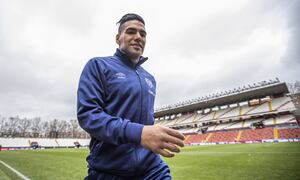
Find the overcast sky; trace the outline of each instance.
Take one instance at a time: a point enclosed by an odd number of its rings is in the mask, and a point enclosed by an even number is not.
[[[157,0],[146,1],[136,0],[105,1],[95,0],[0,0],[0,116],[40,117],[44,120],[59,119],[76,119],[76,94],[79,76],[86,62],[92,57],[112,55],[117,47],[115,40],[117,28],[116,23],[124,14],[132,12],[140,14],[146,20],[147,40],[147,45],[144,53],[149,59],[143,66],[155,76],[157,82],[156,107],[173,103],[248,84],[278,77],[281,81],[292,82],[299,80],[300,66],[300,1],[294,0],[229,0],[189,1],[165,0],[161,1]]]

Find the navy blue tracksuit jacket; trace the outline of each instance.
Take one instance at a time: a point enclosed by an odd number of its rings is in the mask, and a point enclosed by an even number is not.
[[[159,164],[161,160],[159,156],[144,148],[140,144],[143,125],[152,125],[154,122],[154,104],[156,83],[154,77],[140,66],[147,58],[142,57],[137,65],[134,65],[126,55],[118,49],[114,56],[106,57],[99,57],[91,59],[85,66],[81,75],[77,95],[77,115],[80,126],[91,135],[90,149],[90,153],[87,159],[89,168],[97,171],[109,173],[122,176],[134,176],[141,175],[149,169]]]

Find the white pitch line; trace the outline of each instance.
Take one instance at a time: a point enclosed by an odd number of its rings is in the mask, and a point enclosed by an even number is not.
[[[1,163],[5,166],[11,170],[24,180],[30,180],[30,179],[22,174],[18,171],[13,168],[4,162],[0,160],[0,164]]]
[[[204,151],[200,152],[194,151],[191,151],[187,152],[183,152],[186,154],[192,154],[190,155],[199,154],[300,154],[300,152],[212,152]]]

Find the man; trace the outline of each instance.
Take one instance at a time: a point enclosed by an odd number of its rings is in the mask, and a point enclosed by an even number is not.
[[[146,33],[144,20],[138,14],[126,14],[120,19],[118,33],[116,36],[116,42],[119,47],[113,56],[92,58],[86,65],[81,75],[78,90],[78,101],[77,114],[80,126],[89,133],[91,137],[90,148],[90,153],[87,158],[88,166],[88,176],[84,179],[171,179],[169,168],[161,159],[158,154],[167,157],[173,157],[175,152],[179,152],[178,146],[183,147],[184,136],[177,131],[164,127],[154,125],[154,116],[155,81],[152,75],[151,75],[140,66],[148,59],[142,56],[146,42]]]

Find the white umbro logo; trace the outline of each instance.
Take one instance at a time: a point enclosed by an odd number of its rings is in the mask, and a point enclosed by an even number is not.
[[[115,78],[125,79],[126,78],[126,74],[120,72],[115,74],[114,75]]]

